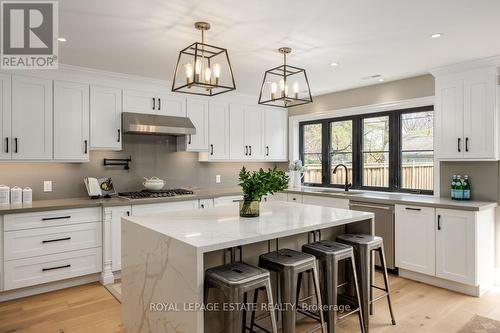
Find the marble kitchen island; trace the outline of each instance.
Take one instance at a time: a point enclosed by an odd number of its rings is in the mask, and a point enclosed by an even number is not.
[[[285,247],[299,249],[302,244],[306,243],[309,231],[321,230],[324,240],[344,232],[374,234],[373,214],[369,213],[294,203],[273,201],[262,203],[260,217],[256,218],[240,218],[237,204],[202,210],[193,210],[133,217],[123,217],[122,222],[122,299],[123,323],[129,333],[142,332],[146,333],[183,332],[190,333],[219,331],[211,328],[220,326],[219,317],[211,318],[211,322],[207,323],[206,313],[195,307],[202,304],[204,273],[207,268],[222,264],[227,248],[242,247],[243,261],[256,265],[258,255],[266,252],[274,246]]]

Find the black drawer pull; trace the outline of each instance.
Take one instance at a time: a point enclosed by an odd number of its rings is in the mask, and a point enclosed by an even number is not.
[[[18,137],[14,138],[15,147],[14,152],[14,153],[18,153],[18,138],[16,138]]]
[[[119,129],[118,128],[117,133],[118,133],[117,142],[120,142],[121,140],[121,130]]]
[[[404,209],[414,211],[421,211],[421,209],[419,208],[415,208],[407,207]]]
[[[457,149],[458,147],[458,152],[461,152],[461,138],[458,138],[458,144]]]
[[[6,142],[6,146],[5,153],[9,153],[9,138],[7,137],[5,138]]]
[[[65,265],[59,266],[47,268],[42,268],[42,272],[54,270],[66,268],[68,268],[72,266],[69,264]]]
[[[161,100],[162,99],[158,98],[158,110],[161,110]]]
[[[251,157],[252,153],[252,147],[250,144],[249,149],[249,154]]]
[[[48,243],[62,241],[71,240],[71,237],[66,237],[64,238],[55,239],[49,240],[43,240],[42,243]]]
[[[468,152],[469,152],[469,146],[468,148],[469,139],[470,138],[466,137],[465,142],[465,151]]]
[[[88,140],[84,140],[84,154],[87,154],[88,152]]]
[[[152,99],[153,103],[152,110],[155,110],[155,98],[153,97]]]
[[[72,217],[70,216],[59,216],[61,217],[56,217],[42,218],[42,221],[59,220],[60,219],[68,219]]]
[[[441,215],[438,215],[438,224],[437,229],[440,230],[441,230]]]
[[[214,155],[214,146],[215,145],[211,144],[210,145],[211,150],[210,155]]]

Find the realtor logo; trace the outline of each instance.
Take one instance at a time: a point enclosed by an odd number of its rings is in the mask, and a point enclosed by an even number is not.
[[[58,69],[58,46],[56,40],[58,32],[58,1],[1,1],[2,36],[1,49],[1,69]]]

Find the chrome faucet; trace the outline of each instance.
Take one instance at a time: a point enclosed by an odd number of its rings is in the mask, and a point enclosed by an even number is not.
[[[352,184],[348,182],[348,169],[346,165],[342,164],[339,164],[334,168],[333,173],[334,174],[336,174],[336,172],[339,167],[343,167],[345,170],[345,182],[344,189],[347,193],[352,186]]]

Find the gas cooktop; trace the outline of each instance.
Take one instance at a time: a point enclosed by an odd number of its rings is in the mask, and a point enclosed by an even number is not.
[[[193,191],[184,189],[168,189],[164,190],[154,191],[150,190],[146,190],[130,192],[124,192],[118,193],[119,196],[131,199],[140,199],[155,198],[170,197],[188,195],[193,195]]]

